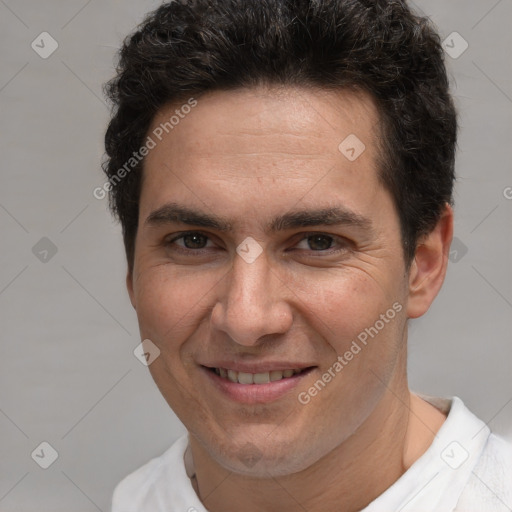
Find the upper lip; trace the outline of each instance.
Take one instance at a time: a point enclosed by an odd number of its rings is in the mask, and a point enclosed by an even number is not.
[[[264,362],[249,362],[235,361],[229,360],[231,361],[219,361],[203,364],[201,365],[210,368],[221,368],[238,372],[251,373],[255,374],[258,373],[264,373],[274,371],[291,369],[295,370],[300,369],[302,370],[314,366],[313,364],[301,363],[272,361]]]

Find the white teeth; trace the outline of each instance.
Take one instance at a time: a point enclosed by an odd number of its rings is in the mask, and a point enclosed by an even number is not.
[[[269,372],[270,380],[271,382],[275,381],[280,380],[283,378],[283,371],[276,370]]]
[[[289,378],[296,374],[302,373],[303,369],[297,369],[275,370],[268,372],[254,374],[245,372],[237,372],[231,369],[215,368],[214,370],[216,374],[223,378],[226,378],[235,383],[246,384],[263,384],[278,381],[284,378]]]
[[[254,374],[253,379],[254,384],[262,384],[270,382],[270,377],[268,372],[264,373],[262,373]]]
[[[238,372],[238,382],[242,384],[253,384],[254,382],[253,378],[253,374],[249,373],[242,372]]]

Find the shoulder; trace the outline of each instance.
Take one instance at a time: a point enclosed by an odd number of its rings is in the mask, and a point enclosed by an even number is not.
[[[510,497],[512,490],[512,444],[495,434],[491,434],[485,448],[479,461],[473,472],[476,476],[483,478],[487,478],[497,486],[497,489],[507,490]]]
[[[189,438],[185,435],[175,441],[169,449],[158,457],[154,458],[127,476],[117,485],[113,493],[112,502],[112,512],[133,512],[149,509],[159,501],[158,494],[169,487],[164,482],[172,482],[176,484],[181,480],[186,480],[186,476],[183,459],[183,455]],[[156,511],[161,510],[155,506],[152,510]]]
[[[468,512],[485,510],[491,512],[509,511],[512,507],[512,444],[495,434],[491,434],[464,490],[457,505],[456,511]]]
[[[443,460],[446,466],[440,468],[446,479],[446,497],[454,499],[452,511],[460,512],[510,512],[512,508],[512,444],[504,439],[492,433],[487,425],[470,411],[458,396],[449,400],[429,397],[424,398],[447,415],[447,419],[440,429],[437,437],[428,452]]]

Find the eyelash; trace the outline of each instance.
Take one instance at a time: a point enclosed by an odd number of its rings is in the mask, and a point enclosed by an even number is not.
[[[174,245],[176,241],[184,238],[189,235],[200,235],[206,238],[207,242],[211,241],[211,237],[200,231],[186,231],[188,232],[183,232],[171,239],[166,239],[163,244],[167,247],[173,246],[172,250],[178,253],[186,255],[199,256],[208,251],[209,248],[193,249],[186,248]],[[334,250],[331,248],[323,250],[313,251],[315,250],[309,250],[307,251],[313,254],[326,255],[334,255],[341,252],[346,252],[350,245],[350,242],[342,237],[337,236],[320,232],[313,232],[309,233],[304,233],[302,237],[297,242],[295,245],[313,236],[323,236],[331,239],[333,243],[339,242],[337,243],[344,246]]]

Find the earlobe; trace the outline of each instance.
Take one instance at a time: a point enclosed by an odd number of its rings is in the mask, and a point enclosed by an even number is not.
[[[128,270],[126,278],[126,282],[127,290],[129,295],[130,301],[134,309],[136,309],[136,306],[135,297],[133,285],[133,276],[132,271]]]
[[[407,317],[416,318],[425,314],[440,290],[445,278],[448,262],[449,251],[453,235],[453,210],[447,203],[435,228],[428,234],[423,236],[418,242],[414,260],[411,265],[409,276],[409,292],[407,308]]]

